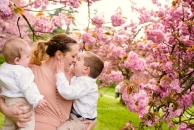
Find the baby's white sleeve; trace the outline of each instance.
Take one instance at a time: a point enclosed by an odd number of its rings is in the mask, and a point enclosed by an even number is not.
[[[28,68],[26,70],[22,71],[22,73],[20,77],[18,79],[18,86],[23,94],[23,95],[29,103],[30,104],[35,108],[36,107],[37,107],[39,101],[43,99],[44,97],[45,96],[41,95],[38,89],[36,84],[34,82],[34,75],[32,71]]]

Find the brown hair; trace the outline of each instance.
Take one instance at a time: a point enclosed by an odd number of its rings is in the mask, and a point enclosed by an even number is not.
[[[4,45],[2,52],[6,62],[10,64],[15,64],[14,61],[14,60],[16,57],[21,58],[21,52],[25,49],[23,48],[28,46],[28,43],[22,39],[18,38],[11,38],[7,40]]]
[[[61,34],[57,34],[52,37],[52,38],[47,41],[41,41],[37,42],[35,47],[32,52],[31,57],[30,63],[38,65],[41,65],[41,61],[42,61],[47,57],[45,56],[53,57],[58,50],[64,53],[69,52],[67,51],[71,51],[70,46],[70,45],[75,44],[77,44],[77,42],[73,39],[67,36],[66,34],[62,33]]]
[[[89,51],[85,51],[86,56],[84,58],[84,65],[90,67],[90,72],[89,76],[93,78],[97,78],[100,74],[102,71],[104,67],[104,63],[102,59],[97,55],[94,53]]]

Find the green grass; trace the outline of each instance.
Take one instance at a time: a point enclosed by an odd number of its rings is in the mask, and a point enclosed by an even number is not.
[[[0,56],[0,65],[5,61],[3,57]]]
[[[0,113],[0,129],[2,127],[4,120],[4,115]],[[5,61],[3,57],[0,56],[0,67],[1,65],[4,61]]]
[[[125,126],[127,122],[131,119],[133,119],[133,124],[137,126],[139,126],[138,125],[140,121],[138,115],[134,113],[130,112],[129,111],[126,107],[125,105],[121,104],[119,100],[113,98],[102,96],[104,97],[99,97],[98,105],[97,110],[98,112],[97,123],[94,129],[95,130],[118,130]]]
[[[1,128],[4,122],[4,115],[0,113],[0,128]]]
[[[103,94],[110,95],[108,96],[113,96],[114,98],[115,94],[115,88],[113,87],[107,87],[103,88],[99,88],[99,92],[101,92]]]
[[[110,96],[114,97],[115,95],[115,91],[114,87],[109,87],[105,88],[100,88],[98,91],[105,95],[101,97],[99,97],[98,106],[98,110],[97,108],[98,114],[97,123],[94,129],[95,130],[120,130],[128,121],[132,121],[133,126],[138,127],[141,121],[139,118],[138,114],[134,113],[129,111],[126,106],[121,103],[120,102],[118,99],[107,97],[107,95]],[[155,128],[153,127],[144,127],[145,130],[155,130]],[[167,124],[165,124],[162,126],[163,130],[168,130],[168,128]]]

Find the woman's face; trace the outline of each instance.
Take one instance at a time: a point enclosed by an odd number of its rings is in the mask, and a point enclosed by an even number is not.
[[[78,44],[74,44],[70,45],[70,47],[71,51],[66,52],[64,57],[63,57],[65,68],[65,70],[70,68],[71,66],[72,65],[76,63],[74,62],[76,62],[79,49],[79,48]]]

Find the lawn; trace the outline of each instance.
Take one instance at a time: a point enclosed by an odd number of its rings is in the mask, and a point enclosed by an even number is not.
[[[0,65],[5,61],[3,57],[0,56]]]
[[[98,112],[97,123],[94,129],[95,130],[118,130],[122,128],[130,119],[133,120],[133,124],[137,126],[140,120],[139,119],[137,114],[128,111],[128,110],[125,105],[121,104],[119,100],[112,98],[104,96],[103,97],[99,97],[98,105],[97,110]]]
[[[99,88],[99,92],[101,92],[103,94],[108,95],[114,97],[115,95],[115,88],[113,87],[106,87],[102,88]]]
[[[119,99],[115,99],[114,97],[115,95],[115,91],[114,87],[110,87],[106,88],[100,88],[99,91],[105,96],[99,97],[98,104],[98,110],[97,108],[98,114],[97,123],[94,129],[95,130],[120,130],[129,120],[132,121],[133,125],[133,126],[138,127],[140,120],[137,114],[129,111],[126,106],[121,103]],[[163,130],[168,130],[167,124],[164,124],[163,126]],[[154,130],[154,127],[145,128],[144,126],[145,130]],[[112,95],[112,99],[111,97]]]
[[[0,129],[3,124],[4,119],[4,115],[0,113]]]

